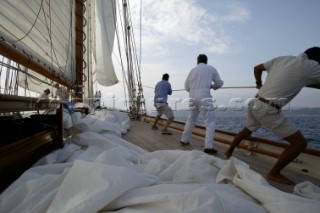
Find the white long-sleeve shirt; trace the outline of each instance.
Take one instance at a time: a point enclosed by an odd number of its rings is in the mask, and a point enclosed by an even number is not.
[[[210,90],[212,88],[216,90],[223,86],[223,81],[222,81],[218,72],[213,66],[205,64],[206,63],[199,63],[196,67],[191,70],[185,82],[185,88],[189,93],[189,97],[194,98],[202,98],[211,97]]]

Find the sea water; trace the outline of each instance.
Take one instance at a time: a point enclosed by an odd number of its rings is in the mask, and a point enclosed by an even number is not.
[[[283,112],[289,120],[290,119],[298,127],[308,142],[308,147],[315,149],[320,149],[320,108],[303,108],[297,109],[283,110]],[[216,129],[229,130],[227,131],[238,132],[245,126],[247,110],[245,109],[234,109],[215,109],[216,123]],[[281,142],[284,140],[278,138],[265,128],[261,128],[251,135]],[[174,113],[176,121],[186,122],[189,110],[175,110]],[[203,119],[200,114],[197,125],[204,125]],[[152,111],[147,114],[156,115],[156,111]]]

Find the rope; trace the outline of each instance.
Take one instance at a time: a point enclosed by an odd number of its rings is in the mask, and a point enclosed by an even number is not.
[[[4,62],[0,62],[0,65],[8,68],[11,70],[14,70],[25,74],[29,77],[33,79],[48,85],[51,85],[51,83],[49,83],[38,78],[34,76],[26,71],[25,71],[20,68],[15,67],[11,65],[7,64]],[[6,78],[8,79],[10,78],[8,77]],[[5,78],[7,77],[3,77]]]
[[[218,89],[250,89],[254,88],[255,90],[256,86],[235,86],[233,87],[222,87]],[[151,89],[155,89],[154,87],[148,86],[142,86],[145,88]],[[185,89],[174,89],[176,90],[171,90],[174,91],[185,91]]]
[[[234,87],[222,87],[218,89],[250,89],[254,88],[255,90],[256,86],[236,86]],[[177,90],[171,90],[174,91],[183,91],[186,89],[179,89]]]
[[[115,54],[114,55],[115,57],[118,61],[120,65],[123,76],[123,82],[125,83],[123,87],[124,91],[125,99],[127,99],[127,92],[125,86],[126,85],[128,89],[128,82],[125,74],[124,65],[122,57],[121,48],[120,50],[120,45],[119,45],[118,46],[118,50],[120,59],[119,60]],[[120,22],[119,20],[120,24],[119,25],[121,26],[123,38],[124,38],[124,34],[123,29],[124,29],[122,20],[122,16],[119,16]],[[118,43],[118,44],[120,43],[120,39],[119,32],[118,28],[116,27],[116,36]],[[118,12],[120,15],[120,4],[118,0],[117,2],[118,6],[115,8],[118,8]],[[128,109],[127,103],[126,101],[125,104]],[[116,21],[114,24],[117,26],[117,25]],[[118,21],[118,19],[113,19],[116,20]],[[113,11],[115,11],[114,8]],[[113,15],[116,16],[116,14]]]

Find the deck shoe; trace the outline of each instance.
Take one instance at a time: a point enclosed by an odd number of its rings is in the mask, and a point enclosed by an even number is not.
[[[180,141],[180,144],[183,146],[189,146],[191,144],[188,142],[184,142]]]
[[[211,149],[204,149],[204,152],[208,154],[217,154],[218,151],[213,148]]]
[[[163,130],[162,129],[161,134],[166,135],[172,135],[172,132],[171,132],[167,130]]]

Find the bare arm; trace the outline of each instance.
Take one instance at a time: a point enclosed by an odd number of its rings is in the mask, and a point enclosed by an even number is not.
[[[261,79],[263,71],[265,71],[265,68],[263,64],[258,64],[260,65],[256,65],[254,68],[254,74],[256,81],[256,88],[259,89],[262,87],[262,81]]]

